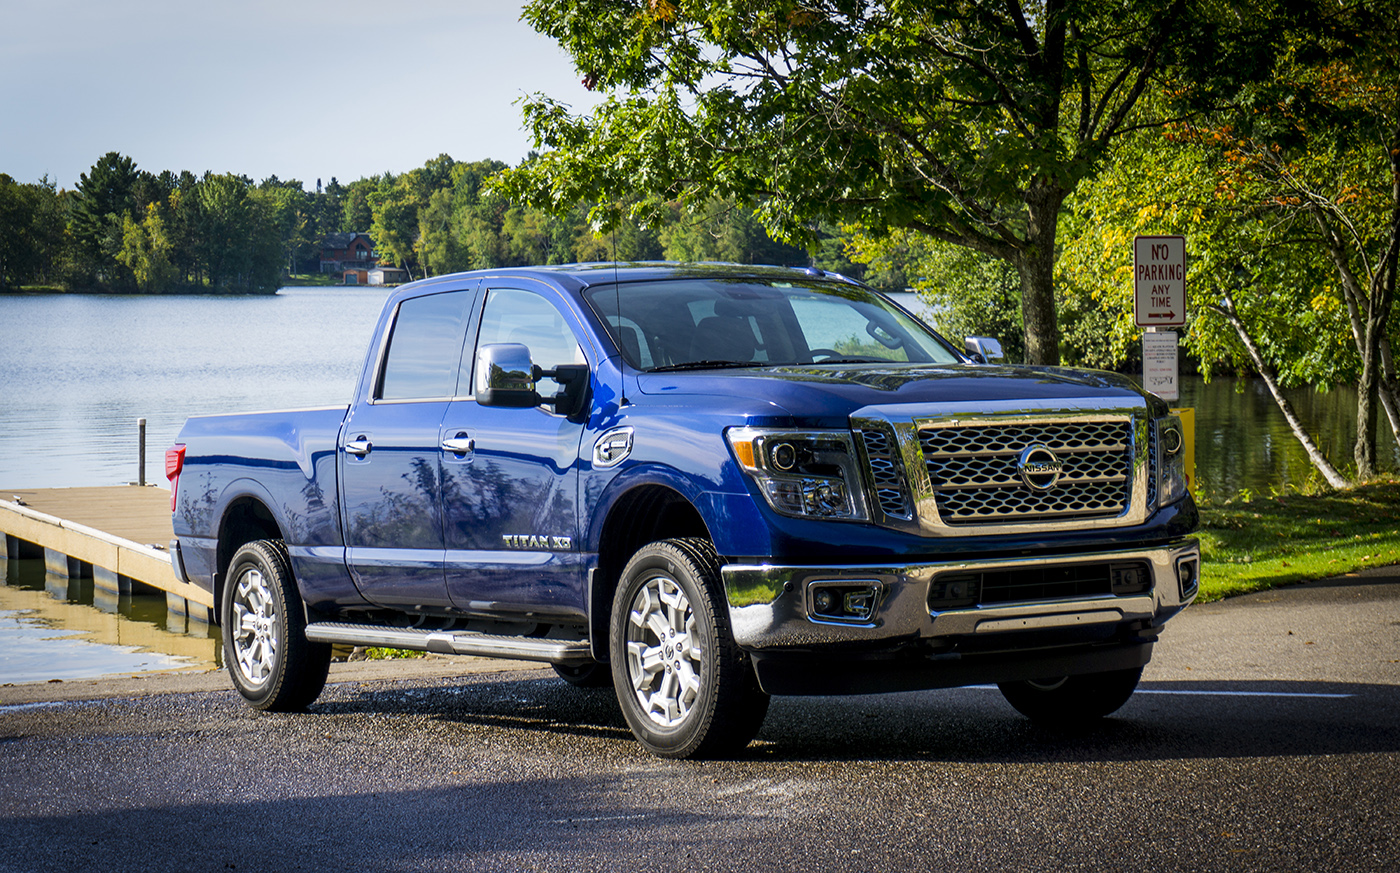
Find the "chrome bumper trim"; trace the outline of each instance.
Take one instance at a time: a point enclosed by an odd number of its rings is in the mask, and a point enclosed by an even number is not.
[[[872,644],[929,641],[944,637],[1116,624],[1139,620],[1164,621],[1195,599],[1195,587],[1182,597],[1177,568],[1186,561],[1200,562],[1198,541],[1189,539],[1165,547],[1007,559],[955,561],[899,565],[792,566],[728,564],[721,569],[735,642],[749,650],[809,649],[860,643]],[[1146,562],[1152,570],[1151,591],[1129,596],[1100,595],[1082,598],[1005,603],[935,612],[928,605],[929,585],[940,575],[1041,566],[1128,561]],[[814,583],[877,583],[880,587],[879,602],[870,621],[858,624],[831,621],[810,615],[808,590]]]

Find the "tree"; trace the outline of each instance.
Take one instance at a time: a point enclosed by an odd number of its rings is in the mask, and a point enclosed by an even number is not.
[[[268,190],[254,188],[246,178],[229,174],[206,173],[197,186],[194,200],[198,210],[198,254],[211,289],[250,292],[274,292],[280,283],[285,252],[276,217],[277,203],[275,194]]]
[[[129,215],[123,217],[123,245],[116,259],[133,272],[138,289],[143,293],[158,293],[170,290],[178,278],[178,272],[170,259],[173,248],[156,203],[151,203],[146,209],[145,219],[138,222]]]
[[[1000,339],[1008,361],[1019,362],[1025,359],[1020,309],[1017,305],[1019,282],[1014,269],[1006,262],[905,229],[874,238],[855,227],[847,245],[852,258],[873,268],[877,276],[897,276],[902,281],[899,290],[912,287],[938,313],[934,320],[938,329],[948,337],[991,336]],[[1076,360],[1081,364],[1102,365],[1097,361]],[[1078,357],[1072,348],[1066,350],[1067,356]]]
[[[743,208],[734,202],[713,201],[687,214],[675,208],[666,225],[661,229],[660,238],[667,258],[682,261],[715,261],[754,264],[807,264],[808,254],[802,249],[773,240],[750,209]]]
[[[1259,373],[1314,465],[1334,487],[1350,484],[1339,463],[1320,451],[1280,389],[1292,385],[1358,384],[1358,404],[1353,459],[1357,480],[1374,477],[1379,405],[1383,405],[1399,441],[1392,347],[1395,331],[1393,312],[1400,233],[1400,3],[1388,1],[1326,8],[1313,27],[1287,32],[1276,80],[1245,88],[1237,105],[1160,136],[1138,138],[1136,156],[1125,148],[1122,162],[1076,204],[1078,228],[1063,260],[1100,299],[1128,313],[1129,278],[1104,279],[1113,267],[1123,271],[1133,231],[1186,233],[1193,258],[1189,282],[1196,312],[1188,340],[1205,365],[1224,359]],[[1109,270],[1094,269],[1095,258],[1108,262]]]
[[[53,183],[45,177],[37,184],[19,183],[9,176],[0,172],[0,290],[11,284],[22,284],[49,278],[62,241],[62,203]]]
[[[818,221],[860,223],[876,234],[903,227],[1010,263],[1018,274],[1027,359],[1034,364],[1059,361],[1053,278],[1060,210],[1067,196],[1095,174],[1122,134],[1175,117],[1139,112],[1140,96],[1170,83],[1180,102],[1209,103],[1238,76],[1263,75],[1278,31],[1260,3],[1238,16],[1227,5],[1151,0],[1082,4],[1061,0],[1034,2],[916,2],[860,0],[625,0],[535,0],[526,6],[525,18],[568,50],[586,83],[611,95],[589,116],[578,116],[545,95],[525,101],[525,119],[543,155],[505,174],[502,189],[559,211],[580,200],[598,204],[593,217],[607,227],[624,217],[655,221],[670,200],[693,210],[714,199],[756,203],[759,219],[781,240],[810,243]],[[625,193],[648,195],[628,205]]]
[[[1357,365],[1358,410],[1353,459],[1359,480],[1375,477],[1379,410],[1383,405],[1393,434],[1400,442],[1400,401],[1391,346],[1393,311],[1400,254],[1400,1],[1373,0],[1359,4],[1327,3],[1315,27],[1289,33],[1277,79],[1248,88],[1238,110],[1224,114],[1213,127],[1187,129],[1186,135],[1214,147],[1226,190],[1270,216],[1329,265],[1344,312],[1342,336],[1350,335]],[[1227,301],[1226,319],[1237,317],[1239,307]]]
[[[378,188],[368,196],[373,216],[369,232],[381,257],[409,271],[410,278],[418,271],[419,211],[426,205],[407,174],[396,178],[386,174],[382,179]]]
[[[114,219],[119,227],[122,217],[134,215],[136,204],[134,192],[139,176],[137,168],[132,159],[113,151],[100,158],[87,173],[81,174],[71,212],[71,229],[76,240],[94,256],[101,255],[109,246],[105,245]]]
[[[1216,147],[1194,137],[1166,136],[1154,130],[1129,140],[1095,186],[1075,198],[1067,224],[1067,243],[1059,263],[1062,286],[1103,313],[1100,333],[1111,354],[1121,360],[1142,335],[1133,318],[1132,241],[1135,235],[1184,235],[1190,264],[1187,278],[1189,323],[1184,344],[1199,358],[1207,378],[1222,364],[1259,373],[1314,467],[1336,488],[1347,484],[1347,478],[1324,454],[1288,401],[1283,388],[1306,385],[1322,390],[1353,377],[1355,358],[1345,338],[1341,306],[1318,251],[1258,200],[1232,185],[1233,172],[1223,172]]]

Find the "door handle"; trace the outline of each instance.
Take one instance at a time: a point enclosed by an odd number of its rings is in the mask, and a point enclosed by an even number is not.
[[[445,450],[458,455],[466,454],[474,452],[474,439],[460,434],[457,438],[446,438],[442,440],[441,447]]]
[[[345,451],[357,457],[363,458],[369,454],[373,447],[371,442],[362,436],[354,440],[346,443],[344,446]]]

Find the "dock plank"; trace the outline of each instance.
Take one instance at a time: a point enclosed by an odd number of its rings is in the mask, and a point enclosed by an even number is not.
[[[136,543],[156,545],[166,549],[173,535],[169,490],[153,487],[128,486],[106,486],[47,489],[0,489],[0,500],[11,500],[18,495],[25,505],[37,511],[84,525]]]
[[[32,543],[176,595],[176,610],[183,600],[209,609],[214,606],[210,592],[176,578],[167,549],[173,534],[168,490],[133,485],[90,488],[0,490],[0,533]]]

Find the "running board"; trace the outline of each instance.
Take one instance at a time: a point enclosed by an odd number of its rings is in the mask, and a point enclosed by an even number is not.
[[[377,625],[330,622],[317,622],[306,626],[305,635],[309,642],[388,647],[452,655],[466,655],[563,664],[591,661],[590,646],[587,640],[569,640],[485,634],[471,632],[399,628]]]

